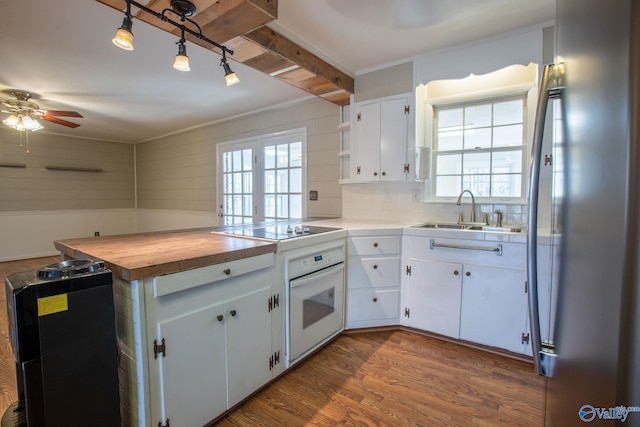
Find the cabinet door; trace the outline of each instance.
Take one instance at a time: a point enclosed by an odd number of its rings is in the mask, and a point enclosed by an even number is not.
[[[153,425],[160,421],[164,424],[166,419],[170,419],[172,425],[193,426],[205,424],[227,410],[226,382],[225,331],[224,321],[219,321],[216,316],[224,314],[224,304],[216,304],[158,324],[158,336],[165,339],[166,349],[165,355],[159,354],[157,360],[150,354],[150,365],[159,364],[160,384],[162,391],[161,414],[154,414],[161,419],[151,420]]]
[[[372,102],[370,103],[356,105],[355,112],[354,133],[355,139],[352,145],[352,161],[353,165],[352,176],[352,180],[359,182],[364,182],[379,181],[380,151],[380,102]]]
[[[413,327],[456,338],[459,338],[460,316],[460,306],[462,283],[462,264],[429,261],[420,259],[408,259],[408,265],[412,271],[406,276],[404,294],[405,307],[409,309],[409,316],[405,320],[407,326]]]
[[[225,315],[227,331],[227,364],[229,385],[228,397],[229,407],[233,406],[271,379],[271,372],[269,368],[269,358],[271,354],[271,315],[268,310],[268,299],[270,295],[271,287],[266,287],[226,302],[225,307]]]
[[[466,265],[463,280],[460,329],[460,338],[469,341],[521,353],[525,350],[522,341],[522,334],[526,331],[527,317],[527,295],[525,291],[525,285],[526,275],[524,271]]]
[[[408,105],[408,98],[401,98],[388,100],[381,102],[380,121],[380,179],[383,181],[404,181],[408,174],[404,172],[404,167],[407,162],[408,124],[408,113],[405,109]]]

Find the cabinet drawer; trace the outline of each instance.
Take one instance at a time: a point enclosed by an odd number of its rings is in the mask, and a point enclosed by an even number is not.
[[[400,262],[400,257],[374,258],[349,258],[348,283],[349,289],[359,288],[380,287],[398,286],[399,282]]]
[[[398,317],[399,311],[399,289],[393,289],[391,290],[361,290],[349,292],[348,301],[348,322],[357,322],[371,320],[377,320],[394,319]]]
[[[361,256],[364,255],[378,255],[399,254],[401,247],[401,236],[375,236],[371,237],[353,237],[349,239],[349,254]]]
[[[269,253],[253,257],[246,258],[181,272],[157,277],[153,278],[153,297],[158,297],[210,283],[221,281],[273,266],[275,262],[275,254]]]

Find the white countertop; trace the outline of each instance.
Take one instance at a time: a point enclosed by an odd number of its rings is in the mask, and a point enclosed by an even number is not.
[[[478,230],[440,229],[411,227],[422,223],[418,222],[395,222],[364,220],[348,218],[338,218],[332,219],[313,221],[313,225],[321,226],[342,228],[348,230],[350,236],[368,235],[374,233],[378,235],[390,234],[402,234],[406,235],[448,238],[471,240],[481,240],[503,242],[522,243],[526,243],[526,233],[522,232],[518,233],[506,232],[489,232]]]

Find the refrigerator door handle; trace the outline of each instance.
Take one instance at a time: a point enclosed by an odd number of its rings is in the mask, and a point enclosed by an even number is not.
[[[537,234],[538,212],[540,171],[546,114],[551,91],[554,97],[559,97],[561,92],[556,90],[550,91],[549,84],[555,65],[545,65],[543,72],[537,105],[530,163],[527,240],[527,269],[529,317],[532,351],[535,369],[541,376],[553,377],[553,367],[555,363],[555,355],[552,351],[543,348],[542,343],[540,327],[538,292],[537,257]]]

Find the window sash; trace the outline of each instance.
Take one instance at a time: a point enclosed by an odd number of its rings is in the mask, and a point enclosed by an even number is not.
[[[526,95],[522,95],[487,99],[479,101],[434,107],[434,117],[433,138],[434,142],[433,171],[433,192],[435,199],[456,197],[464,189],[470,189],[477,198],[520,199],[524,196],[525,187],[526,135]]]

